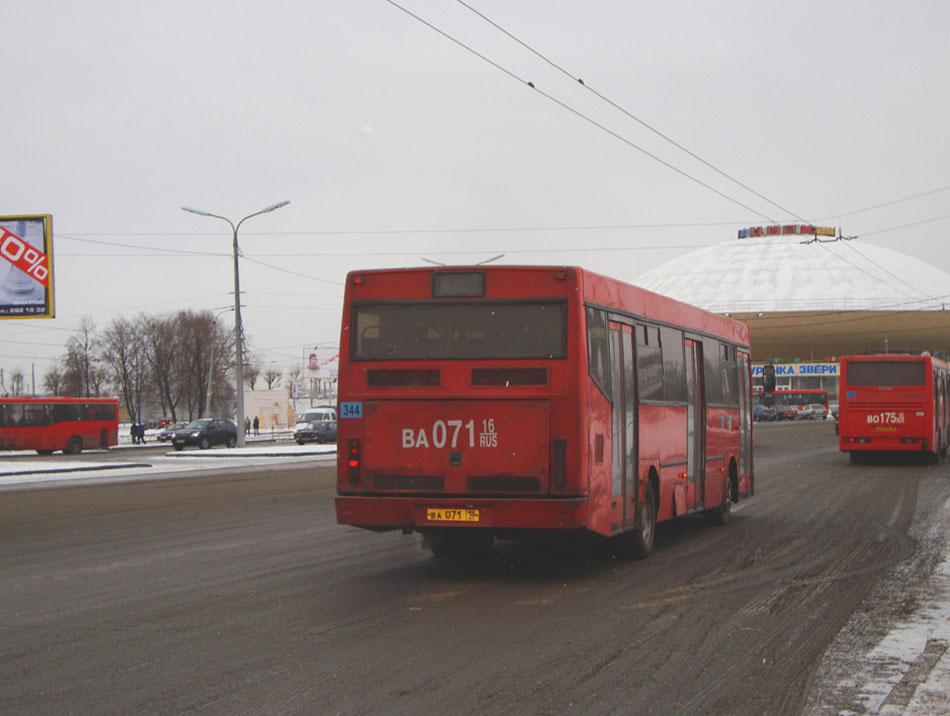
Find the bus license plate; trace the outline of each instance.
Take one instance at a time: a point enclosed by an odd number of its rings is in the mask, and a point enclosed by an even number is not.
[[[432,521],[457,522],[479,522],[479,509],[437,508],[428,508],[426,515],[427,520]]]

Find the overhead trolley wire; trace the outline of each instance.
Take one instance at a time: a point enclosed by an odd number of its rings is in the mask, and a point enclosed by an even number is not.
[[[950,191],[950,186],[946,186],[894,200],[884,202],[863,208],[844,213],[841,213],[826,217],[822,217],[819,221],[849,216],[897,204],[947,191]],[[939,217],[943,219],[948,217]]]
[[[385,0],[390,4],[440,35],[517,81],[529,87],[558,106],[645,155],[676,173],[756,215],[774,223],[776,220],[765,214],[732,197],[654,154],[548,93],[540,89],[532,82],[525,79],[424,19],[393,0]]]
[[[795,212],[780,205],[714,165],[637,116],[592,87],[580,77],[576,76],[531,46],[467,3],[462,0],[455,0],[460,4],[543,61],[561,73],[580,84],[582,87],[626,116],[723,177],[761,199],[791,216],[805,222],[805,219]]]

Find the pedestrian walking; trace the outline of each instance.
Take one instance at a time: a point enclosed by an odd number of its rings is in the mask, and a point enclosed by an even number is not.
[[[255,435],[259,435],[259,420],[258,416],[255,416],[253,420],[253,425],[254,433]]]
[[[250,433],[251,424],[250,422],[250,418],[246,417],[244,423],[244,434],[246,435]]]

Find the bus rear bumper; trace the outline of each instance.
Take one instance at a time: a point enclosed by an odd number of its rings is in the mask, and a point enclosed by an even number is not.
[[[850,439],[844,437],[839,439],[839,449],[843,452],[914,452],[918,453],[933,450],[928,438],[889,439],[885,440],[860,438]]]
[[[433,498],[390,496],[386,497],[339,495],[335,499],[337,522],[378,531],[401,529],[420,529],[444,527],[468,527],[506,529],[572,529],[587,527],[587,497],[553,499],[547,498]]]

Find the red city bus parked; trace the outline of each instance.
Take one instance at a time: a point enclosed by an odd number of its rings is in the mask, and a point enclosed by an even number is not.
[[[106,448],[116,445],[118,441],[118,404],[117,399],[53,397],[45,398],[14,397],[0,399],[0,450],[35,450],[40,454],[47,455],[58,449],[70,454],[80,453],[83,448]]]
[[[494,538],[537,530],[584,530],[617,538],[618,547],[631,556],[645,556],[652,551],[656,522],[701,512],[712,522],[726,522],[732,502],[753,493],[751,379],[746,325],[608,278],[573,267],[457,267],[352,272],[346,277],[339,371],[337,522],[373,530],[419,531],[436,556],[488,550]]]
[[[946,455],[950,439],[950,366],[945,362],[927,355],[884,354],[842,357],[841,362],[839,402],[839,448],[849,454],[853,463],[867,451],[909,451],[929,453],[934,459]]]

